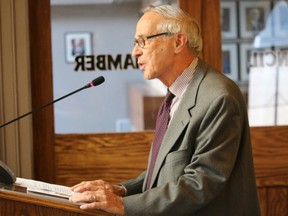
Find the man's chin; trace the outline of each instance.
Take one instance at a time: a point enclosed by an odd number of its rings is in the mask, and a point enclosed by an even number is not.
[[[143,71],[144,75],[144,78],[148,80],[151,80],[155,78],[153,75],[154,74],[150,74],[152,73],[145,71],[147,72]]]
[[[151,80],[155,78],[151,76],[145,76],[144,74],[144,78],[147,80]]]

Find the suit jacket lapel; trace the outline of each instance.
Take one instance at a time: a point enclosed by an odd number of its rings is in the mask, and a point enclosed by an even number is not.
[[[199,86],[206,73],[207,69],[207,64],[199,58],[198,64],[196,68],[191,82],[188,86],[186,91],[183,96],[183,98],[179,105],[178,109],[176,111],[164,136],[155,165],[153,175],[152,174],[151,186],[152,186],[165,159],[167,155],[176,142],[178,138],[190,121],[191,116],[190,111],[196,104],[197,94]]]

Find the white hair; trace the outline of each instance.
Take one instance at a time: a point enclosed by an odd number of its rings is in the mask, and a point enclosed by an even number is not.
[[[160,23],[157,27],[159,31],[163,31],[168,32],[173,34],[181,32],[185,33],[188,39],[188,43],[187,45],[189,49],[193,52],[198,55],[202,50],[203,44],[203,40],[201,34],[201,30],[199,25],[193,17],[186,13],[178,7],[176,7],[168,5],[162,5],[158,6],[150,6],[143,10],[144,13],[150,12],[154,12],[160,15],[168,21],[166,22]]]

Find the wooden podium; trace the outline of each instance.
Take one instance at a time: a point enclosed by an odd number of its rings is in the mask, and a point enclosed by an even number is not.
[[[10,187],[4,187],[0,185],[0,216],[53,216],[85,216],[89,215],[98,216],[108,216],[114,215],[99,210],[87,211],[81,210],[77,204],[69,202],[68,199],[63,198],[59,198],[47,195],[43,195],[31,193],[27,193],[26,188],[16,186]]]

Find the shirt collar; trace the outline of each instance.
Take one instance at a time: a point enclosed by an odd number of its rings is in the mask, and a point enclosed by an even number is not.
[[[174,94],[177,98],[181,99],[186,89],[193,77],[194,72],[198,62],[198,57],[191,62],[191,63],[172,84],[169,88],[169,91]]]

